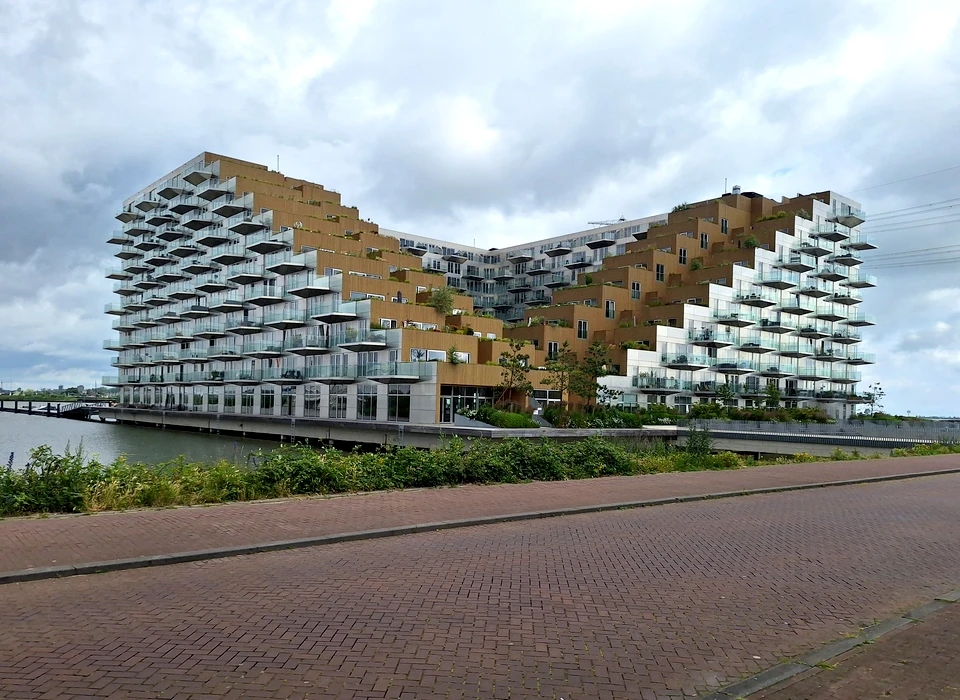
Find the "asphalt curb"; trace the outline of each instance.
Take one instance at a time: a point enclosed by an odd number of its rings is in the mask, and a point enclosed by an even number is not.
[[[902,628],[912,625],[949,606],[960,602],[960,587],[899,616],[893,617],[862,629],[858,635],[838,640],[826,645],[820,649],[779,664],[755,675],[727,686],[706,696],[701,696],[699,700],[744,700],[755,693],[765,690],[794,676],[811,670],[837,657],[865,644],[871,643]]]
[[[400,536],[426,532],[593,513],[757,495],[903,480],[960,473],[960,467],[932,471],[904,473],[863,478],[789,485],[661,498],[488,516],[358,531],[281,541],[112,560],[72,565],[34,568],[0,573],[0,585],[169,565],[269,552]]]

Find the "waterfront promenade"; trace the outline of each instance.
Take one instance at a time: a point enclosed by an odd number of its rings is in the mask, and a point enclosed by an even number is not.
[[[0,620],[0,696],[14,698],[66,697],[261,698],[675,698],[702,695],[923,604],[960,586],[960,473],[863,484],[730,497],[475,526],[101,574],[5,584]],[[651,500],[960,469],[960,457],[951,456],[790,465],[711,473],[684,473],[571,482],[469,487],[97,515],[4,520],[0,524],[0,570],[11,571],[280,541],[397,526]]]

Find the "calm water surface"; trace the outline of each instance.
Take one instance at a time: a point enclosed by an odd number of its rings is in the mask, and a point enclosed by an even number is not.
[[[84,421],[0,412],[0,465],[6,465],[10,452],[14,453],[14,466],[21,467],[29,460],[29,449],[42,445],[48,445],[56,452],[61,452],[69,445],[73,450],[82,445],[87,455],[98,455],[101,461],[111,461],[124,453],[132,461],[157,462],[172,459],[182,454],[191,460],[213,461],[223,458],[246,464],[247,455],[260,449],[270,450],[278,446],[280,442],[158,429],[103,423],[98,420]]]

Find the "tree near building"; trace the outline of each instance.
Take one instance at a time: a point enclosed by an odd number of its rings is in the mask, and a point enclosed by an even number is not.
[[[520,339],[509,339],[509,349],[502,352],[499,358],[499,363],[502,369],[501,384],[496,388],[500,392],[495,404],[498,405],[518,394],[525,396],[532,394],[533,386],[528,376],[531,369],[529,362],[530,358],[529,354],[524,352],[525,341]]]
[[[885,395],[885,392],[879,382],[876,382],[868,386],[869,391],[865,393],[864,397],[870,406],[870,413],[877,413],[883,411],[882,401]]]
[[[546,365],[548,376],[542,383],[560,393],[560,405],[564,406],[565,401],[564,397],[570,388],[571,377],[578,367],[577,354],[571,350],[568,341],[564,341],[558,351],[556,357],[549,360]]]
[[[583,359],[571,374],[569,382],[569,391],[584,400],[588,406],[592,406],[596,401],[601,388],[598,379],[611,373],[610,365],[612,364],[607,345],[598,338],[590,345]],[[608,401],[613,398],[614,392],[604,392],[604,399]]]
[[[449,287],[445,286],[433,290],[425,303],[445,316],[452,314],[454,307],[454,290]]]

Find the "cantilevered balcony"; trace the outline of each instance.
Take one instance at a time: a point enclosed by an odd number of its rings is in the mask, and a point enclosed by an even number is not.
[[[852,250],[847,250],[828,256],[827,262],[836,265],[841,265],[849,267],[855,266],[863,263],[863,257]]]
[[[845,359],[846,364],[857,366],[860,365],[874,364],[876,361],[875,355],[871,353],[864,353],[857,349],[854,349],[849,351]]]
[[[826,280],[834,282],[844,280],[848,277],[849,273],[846,267],[838,265],[825,264],[820,266],[820,267],[813,276]]]
[[[156,193],[157,195],[165,200],[169,200],[190,193],[191,189],[191,185],[179,178],[174,178],[162,184]]]
[[[500,282],[505,282],[513,279],[515,275],[512,268],[507,267],[503,267],[498,270],[493,279]]]
[[[592,259],[587,258],[586,254],[580,254],[578,255],[574,255],[571,259],[565,266],[568,270],[580,270],[591,266],[594,264]]]
[[[279,330],[288,330],[305,326],[310,318],[304,310],[292,308],[285,308],[278,310],[263,314],[263,326]]]
[[[672,377],[654,376],[644,375],[635,375],[631,377],[631,385],[642,393],[662,395],[673,394],[692,389],[692,383],[683,381]]]
[[[169,224],[158,229],[155,236],[156,238],[166,242],[172,242],[185,239],[189,239],[192,235],[192,233],[183,229],[177,224]]]
[[[184,327],[176,327],[168,329],[165,336],[168,341],[172,343],[186,343],[193,340],[192,332]]]
[[[523,303],[529,307],[539,307],[552,305],[553,301],[552,296],[536,296],[524,300]]]
[[[741,352],[756,354],[764,354],[773,352],[779,349],[779,342],[760,332],[742,333],[737,346]]]
[[[860,289],[865,288],[872,288],[877,286],[877,279],[875,276],[871,275],[862,274],[858,272],[852,272],[847,280],[841,282],[841,286]]]
[[[863,300],[862,296],[858,293],[848,289],[845,291],[837,291],[828,298],[828,301],[838,304],[849,306],[855,305],[861,303]]]
[[[781,357],[798,358],[805,358],[813,356],[815,348],[813,343],[809,340],[801,338],[790,337],[781,340],[780,346],[777,352]]]
[[[737,303],[757,308],[767,308],[777,305],[777,295],[769,290],[763,289],[754,289],[752,290],[744,290],[737,294],[734,301]]]
[[[212,361],[225,362],[232,362],[243,359],[241,349],[233,345],[216,345],[209,348],[207,354],[208,359]]]
[[[782,314],[787,314],[797,316],[801,316],[812,313],[815,307],[815,302],[794,292],[793,294],[784,295],[778,306],[778,311]]]
[[[164,241],[154,237],[139,239],[133,247],[144,252],[151,251],[164,246]]]
[[[125,209],[115,216],[116,219],[125,224],[139,219],[143,216],[141,211],[134,211],[129,208]]]
[[[790,363],[780,362],[774,357],[764,359],[760,362],[758,374],[764,377],[773,378],[785,378],[794,376],[795,372],[795,368]]]
[[[800,337],[815,340],[822,339],[828,337],[833,333],[829,324],[808,322],[801,325],[797,332]]]
[[[844,323],[849,326],[856,327],[864,327],[876,325],[876,319],[874,315],[857,312],[850,313]]]
[[[493,304],[493,308],[497,310],[506,310],[512,308],[516,303],[514,299],[510,297],[505,295],[501,295],[495,299]]]
[[[144,262],[148,265],[155,267],[160,267],[176,263],[178,260],[163,249],[158,249],[144,256]]]
[[[833,250],[820,240],[812,237],[810,238],[802,239],[793,245],[793,251],[813,256],[818,258],[831,253]]]
[[[191,275],[201,275],[213,271],[217,268],[204,258],[196,258],[182,264],[181,269],[182,271]]]
[[[113,286],[113,293],[123,296],[130,296],[142,292],[138,288],[134,286],[132,282],[128,281],[121,281]]]
[[[132,245],[134,241],[134,238],[120,231],[113,231],[106,242],[109,244],[120,245]]]
[[[179,301],[191,299],[199,296],[199,293],[193,288],[192,284],[178,283],[167,288],[166,290],[168,298]]]
[[[134,286],[142,290],[154,289],[163,286],[162,283],[151,276],[145,276],[139,279],[138,279],[133,282]]]
[[[228,313],[243,309],[244,305],[242,294],[239,290],[232,290],[224,292],[218,293],[212,295],[207,298],[207,304],[212,312],[221,313]]]
[[[845,309],[827,301],[825,302],[818,302],[814,311],[813,318],[820,320],[832,322],[843,320],[846,316]]]
[[[269,271],[279,275],[289,275],[309,269],[306,260],[306,256],[303,254],[294,255],[289,252],[277,253],[268,256],[265,268]]]
[[[828,296],[832,293],[832,287],[823,281],[808,277],[802,284],[798,291],[799,294],[813,298],[822,298]]]
[[[782,256],[776,261],[775,265],[780,268],[798,273],[805,272],[815,269],[816,265],[816,258],[809,254],[797,252],[792,252]]]
[[[307,380],[320,383],[329,384],[343,384],[356,382],[357,376],[357,366],[335,365],[320,365],[307,367],[305,372]]]
[[[841,331],[834,331],[830,337],[831,341],[835,343],[848,344],[861,343],[862,337],[859,331],[848,329]]]
[[[877,246],[871,237],[858,233],[845,243],[841,244],[841,248],[848,250],[864,251],[877,249]]]
[[[211,315],[211,311],[204,302],[204,299],[199,299],[197,303],[192,304],[187,308],[181,312],[181,318],[196,319],[205,318]]]
[[[718,373],[730,375],[739,375],[748,374],[759,370],[759,366],[756,362],[724,358],[721,359],[713,358],[710,360],[712,369]]]
[[[719,348],[729,347],[734,344],[736,337],[730,328],[716,329],[708,327],[687,330],[688,334],[687,339],[690,344],[700,347]]]
[[[201,204],[200,200],[190,195],[182,195],[171,200],[168,207],[169,211],[179,215],[187,214],[200,208]]]
[[[207,228],[201,232],[194,234],[194,242],[199,245],[209,248],[213,248],[228,243],[238,243],[237,238],[231,234],[224,228],[218,226]]]
[[[850,236],[850,232],[849,228],[838,223],[826,223],[818,226],[811,235],[817,238],[833,242],[846,241]]]
[[[269,227],[267,224],[252,217],[242,217],[227,224],[228,229],[233,233],[245,236],[261,231]]]
[[[230,266],[226,274],[226,279],[233,283],[241,285],[247,285],[264,280],[267,276],[264,271],[261,263],[242,263]]]
[[[308,314],[314,319],[329,324],[352,321],[358,319],[357,307],[355,302],[343,302],[335,298],[328,301],[312,304],[308,309]]]
[[[211,209],[214,214],[218,216],[229,218],[245,212],[249,214],[248,204],[252,201],[250,198],[238,197],[228,195],[211,204]]]
[[[509,292],[516,294],[528,292],[532,290],[532,286],[529,280],[525,277],[520,277],[509,288]]]
[[[306,332],[299,334],[288,334],[283,344],[284,351],[288,353],[304,356],[312,356],[326,354],[332,351],[328,336],[315,332]]]
[[[114,253],[115,257],[125,260],[143,258],[143,252],[135,248],[131,245],[123,245],[120,250]]]
[[[225,276],[221,274],[214,274],[195,280],[195,288],[199,291],[206,293],[212,293],[224,291],[234,288],[234,284],[226,280]]]
[[[218,321],[209,321],[197,324],[193,330],[193,337],[203,339],[214,339],[226,337],[226,331],[223,323]]]
[[[600,234],[592,240],[587,240],[586,244],[588,248],[595,249],[607,248],[616,244],[616,232],[605,232],[607,233]]]
[[[710,366],[710,358],[706,356],[700,356],[689,353],[666,353],[661,356],[661,364],[671,369],[693,371],[705,369]]]
[[[526,250],[517,251],[507,254],[506,259],[510,264],[520,264],[528,262],[534,259],[535,255],[533,249],[524,249]]]
[[[405,246],[402,249],[403,252],[420,257],[424,256],[428,251],[427,246],[420,244],[415,245],[411,245]]]
[[[305,373],[305,368],[287,367],[270,367],[261,369],[262,382],[278,385],[291,385],[300,384],[304,382],[306,378]]]
[[[131,332],[137,329],[136,321],[138,320],[136,317],[127,315],[128,316],[122,316],[111,324],[112,329],[119,332]]]
[[[103,349],[111,351],[118,352],[124,349],[125,345],[119,338],[113,338],[103,341]]]
[[[713,312],[712,319],[720,325],[735,327],[746,327],[759,322],[761,317],[759,313],[745,309],[718,309]]]
[[[167,203],[166,202],[152,195],[142,195],[133,202],[132,206],[141,212],[148,212]]]
[[[183,272],[183,270],[175,266],[158,269],[154,276],[157,281],[167,284],[184,280],[189,279],[189,275]]]
[[[558,257],[570,254],[573,248],[569,245],[564,243],[560,243],[544,250],[544,253],[548,256],[552,258]]]
[[[225,332],[235,335],[251,335],[263,332],[261,320],[242,316],[234,317],[228,315],[224,323]]]
[[[244,290],[244,302],[259,306],[265,306],[282,303],[285,293],[284,287],[278,285],[256,284]]]
[[[216,177],[216,173],[209,169],[212,166],[205,166],[203,167],[195,167],[183,175],[182,179],[193,186],[198,186],[210,179]]]
[[[123,232],[128,235],[134,238],[145,236],[151,236],[154,232],[154,228],[145,224],[145,222],[137,221],[123,226]]]
[[[105,314],[121,316],[125,315],[128,311],[120,304],[113,303],[109,303],[104,306],[104,312]]]
[[[866,216],[863,210],[858,209],[842,205],[840,212],[836,214],[833,218],[836,222],[844,226],[853,228],[862,224],[866,220]]]
[[[136,296],[131,296],[124,299],[122,306],[129,312],[145,310],[148,306],[145,301],[142,295],[138,295]]]
[[[154,308],[164,306],[170,304],[170,300],[166,296],[166,292],[163,290],[159,290],[144,296],[143,302],[147,305]],[[162,318],[160,322],[164,322]]]
[[[830,383],[838,384],[854,384],[862,381],[862,376],[860,372],[840,367],[830,369],[829,376]]]
[[[263,341],[244,343],[241,351],[243,355],[257,359],[271,359],[280,357],[283,353],[282,341],[277,340],[275,341]]]
[[[783,269],[772,269],[762,273],[758,279],[758,283],[766,287],[783,290],[792,288],[798,286],[800,277],[798,273]]]
[[[184,215],[181,221],[182,226],[193,231],[198,231],[204,229],[213,225],[220,218],[210,213],[204,212],[197,210]]]
[[[211,250],[211,261],[220,265],[234,265],[251,259],[252,255],[240,244],[222,245]]]
[[[261,380],[261,371],[257,369],[245,368],[246,369],[230,370],[224,371],[224,381],[226,384],[247,385],[259,384]]]
[[[757,325],[759,329],[771,333],[782,334],[792,332],[796,330],[800,321],[792,315],[776,315],[772,318],[761,318]]]
[[[819,363],[807,360],[809,361],[799,363],[797,369],[797,379],[805,381],[824,381],[830,378],[830,371],[824,366]]]
[[[129,280],[133,278],[133,274],[130,272],[120,267],[112,267],[107,270],[106,278],[116,280]]]
[[[474,281],[482,281],[484,277],[480,268],[474,265],[468,265],[462,275],[463,279]]]
[[[205,255],[207,251],[203,248],[192,241],[192,239],[185,239],[175,243],[168,244],[168,252],[172,255],[180,258],[197,257]]]
[[[267,232],[255,234],[246,238],[244,244],[247,250],[260,254],[268,254],[292,249],[293,235],[287,232],[279,233]]]
[[[423,379],[435,376],[438,363],[430,362],[390,362],[388,363],[369,364],[358,366],[358,375],[362,376],[377,382],[385,384],[404,383],[416,383]]]
[[[467,252],[460,250],[453,251],[448,251],[441,256],[444,261],[461,264],[467,261],[468,257]]]
[[[335,336],[334,341],[340,347],[346,350],[357,352],[364,352],[382,350],[387,347],[387,339],[386,332],[382,330],[375,330],[353,329],[348,328],[342,335]]]
[[[547,266],[546,261],[536,261],[527,269],[526,274],[533,277],[552,274],[553,270]]]
[[[149,226],[160,227],[174,223],[177,219],[171,212],[163,210],[157,209],[145,217],[145,221]]]
[[[221,181],[215,178],[209,178],[203,183],[197,185],[193,195],[210,202],[228,194],[232,194],[236,184],[233,180]]]

